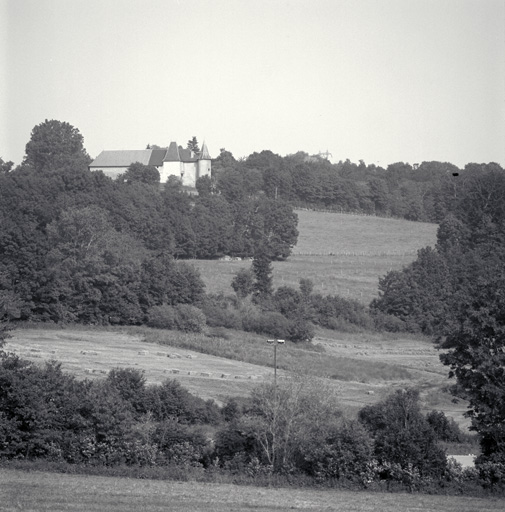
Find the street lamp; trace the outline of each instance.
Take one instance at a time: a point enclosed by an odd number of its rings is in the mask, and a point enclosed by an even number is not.
[[[276,354],[277,350],[277,345],[280,344],[284,344],[286,340],[280,339],[268,339],[267,342],[269,344],[273,344],[274,346],[274,383],[276,387],[277,375],[277,358]]]

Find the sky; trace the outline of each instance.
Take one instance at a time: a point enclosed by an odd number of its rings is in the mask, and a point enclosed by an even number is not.
[[[496,162],[505,167],[505,0],[0,0],[0,157],[20,164],[32,129],[48,118],[68,122],[83,134],[85,148],[93,159],[104,149],[144,149],[148,143],[166,146],[173,140],[184,146],[192,136],[206,143],[213,158],[224,148],[238,158],[267,149],[283,156],[301,151],[311,154],[329,150],[333,162],[347,159],[384,166],[401,161],[412,163],[435,160],[449,162],[461,167],[470,162]]]

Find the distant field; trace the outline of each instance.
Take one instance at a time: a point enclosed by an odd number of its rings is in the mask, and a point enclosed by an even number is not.
[[[411,222],[404,220],[298,210],[299,224],[299,238],[292,255],[286,262],[275,262],[273,266],[274,287],[285,285],[297,287],[301,278],[308,278],[313,281],[316,293],[339,295],[356,299],[366,304],[377,296],[378,279],[391,270],[400,269],[414,260],[419,249],[436,243],[437,224]],[[200,271],[208,292],[213,293],[219,292],[232,293],[230,283],[239,268],[250,268],[250,261],[217,261],[195,260],[194,264]]]
[[[376,512],[400,511],[405,512],[494,512],[503,510],[503,501],[496,499],[483,499],[459,496],[434,496],[426,494],[410,494],[288,488],[275,488],[240,486],[229,484],[135,479],[112,477],[60,474],[33,471],[27,472],[0,468],[0,508],[3,512],[26,511],[49,512],[66,512],[70,510],[77,512],[160,512],[165,510],[184,512],[244,512],[253,510],[261,512],[315,511]]]

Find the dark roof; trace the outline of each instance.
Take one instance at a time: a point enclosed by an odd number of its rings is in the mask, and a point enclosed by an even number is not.
[[[189,149],[185,149],[180,146],[179,145],[179,150],[180,160],[184,162],[193,162],[198,160],[198,159],[193,152]]]
[[[149,165],[158,166],[162,166],[167,150],[165,149],[153,149],[149,161]]]
[[[178,147],[176,142],[171,142],[165,156],[163,161],[180,161],[180,157]]]

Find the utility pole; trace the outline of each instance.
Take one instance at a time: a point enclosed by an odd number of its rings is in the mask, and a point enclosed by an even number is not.
[[[269,344],[273,344],[274,348],[274,382],[276,388],[277,382],[277,345],[280,344],[284,344],[286,340],[280,339],[268,339],[267,342]]]

